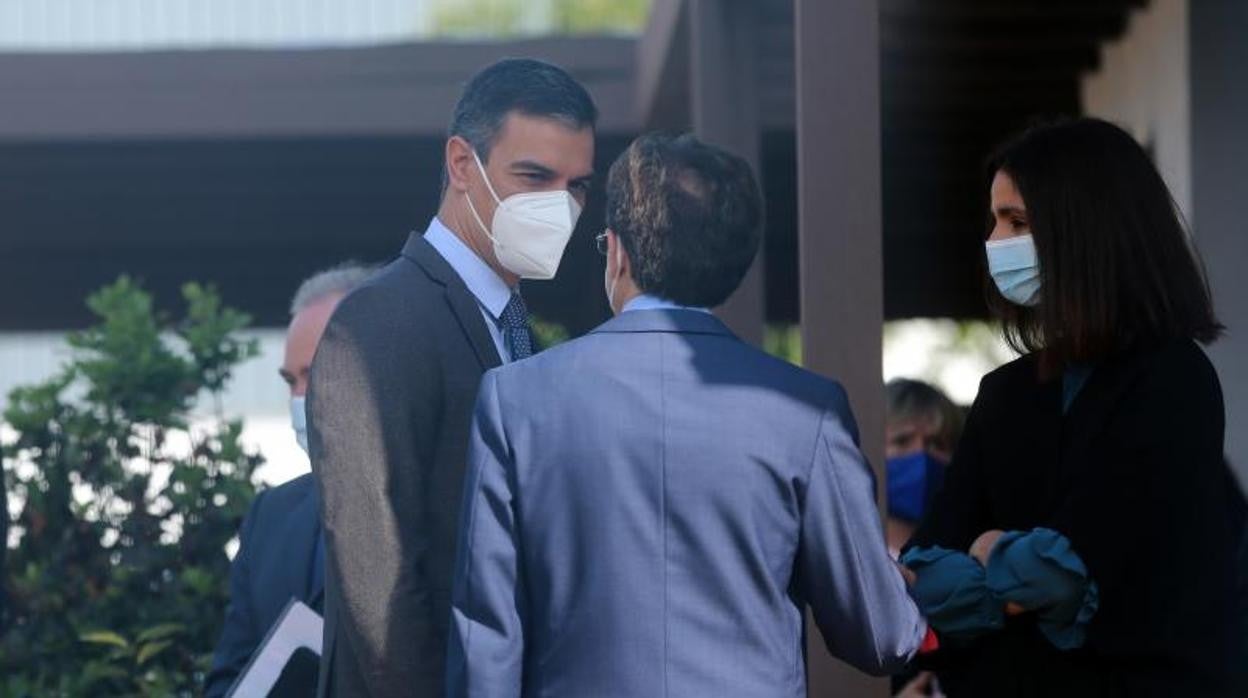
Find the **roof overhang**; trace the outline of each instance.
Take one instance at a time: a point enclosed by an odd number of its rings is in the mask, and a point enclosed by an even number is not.
[[[397,136],[430,136],[444,133],[447,119],[465,81],[479,68],[505,56],[524,56],[545,59],[565,67],[589,89],[601,112],[601,133],[634,133],[639,125],[635,105],[636,40],[631,38],[553,38],[506,42],[426,42],[379,47],[295,50],[231,50],[90,54],[0,54],[0,90],[6,104],[0,112],[0,141],[34,141],[280,137]]]

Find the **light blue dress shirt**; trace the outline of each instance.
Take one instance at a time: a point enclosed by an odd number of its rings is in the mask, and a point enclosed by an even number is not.
[[[668,300],[653,295],[643,294],[635,297],[625,304],[621,311],[625,312],[645,310],[669,310],[673,309],[688,310],[710,314],[709,310],[705,308],[687,306],[683,306]]]
[[[424,235],[425,240],[437,251],[463,281],[476,300],[484,318],[488,330],[502,362],[507,364],[512,360],[501,331],[499,319],[513,292],[503,279],[454,233],[435,216],[429,225]]]

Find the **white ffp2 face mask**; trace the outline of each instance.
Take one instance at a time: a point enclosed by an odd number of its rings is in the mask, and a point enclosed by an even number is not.
[[[989,272],[1003,297],[1015,304],[1025,306],[1036,306],[1040,300],[1040,273],[1037,254],[1033,237],[1027,234],[1001,240],[990,240],[985,242],[986,253]]]
[[[498,204],[492,220],[492,225],[487,227],[475,209],[471,197],[467,197],[470,210],[483,232],[491,239],[496,257],[504,268],[522,278],[544,280],[553,278],[556,274],[566,247],[581,212],[581,207],[568,191],[564,190],[513,194],[504,200],[498,197],[474,149],[473,156],[491,195]]]
[[[305,397],[300,396],[296,397],[292,397],[290,403],[291,423],[298,443],[306,454],[308,451],[308,445],[306,403]]]

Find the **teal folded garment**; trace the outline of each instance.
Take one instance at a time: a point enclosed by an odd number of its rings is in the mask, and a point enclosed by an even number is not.
[[[986,586],[1001,606],[1010,601],[1036,613],[1037,628],[1056,648],[1068,650],[1084,645],[1088,625],[1099,606],[1099,591],[1083,562],[1073,550],[1068,539],[1052,529],[1038,528],[1028,532],[1013,531],[1002,535],[994,547],[986,568]]]
[[[916,581],[910,588],[911,595],[931,626],[944,638],[955,640],[967,640],[1001,628],[1004,624],[1003,605],[995,599],[988,587],[984,568],[967,554],[938,547],[911,549],[902,556],[901,562],[916,573]]]
[[[985,568],[967,554],[938,547],[910,549],[900,561],[916,573],[917,579],[909,591],[930,623],[942,636],[958,640],[969,639],[1003,627],[1005,603],[1012,602],[1035,614],[1037,629],[1056,647],[1063,650],[1079,648],[1086,640],[1087,629],[1099,606],[1099,590],[1082,561],[1074,551],[1068,539],[1051,529],[1039,528],[1030,531],[1013,531],[1003,534],[995,545]]]

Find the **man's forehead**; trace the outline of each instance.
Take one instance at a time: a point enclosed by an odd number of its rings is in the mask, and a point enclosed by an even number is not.
[[[577,128],[558,118],[534,116],[513,112],[507,115],[492,145],[490,157],[503,159],[502,165],[509,167],[519,165],[535,166],[574,177],[591,174],[594,145],[594,131],[589,126]],[[572,169],[583,170],[580,172],[564,172]]]

